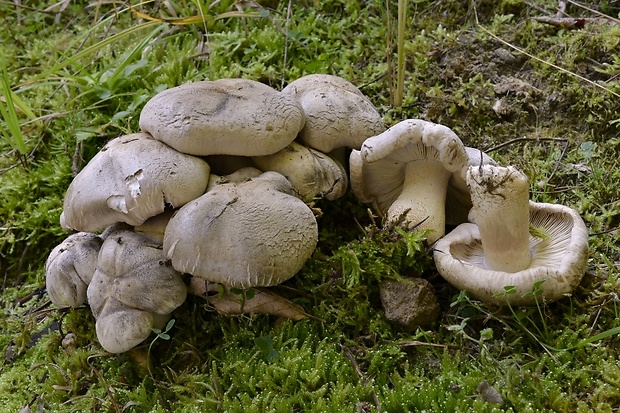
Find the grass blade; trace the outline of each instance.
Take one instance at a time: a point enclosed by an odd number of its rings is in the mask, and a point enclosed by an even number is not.
[[[12,148],[16,149],[20,155],[26,155],[27,151],[24,141],[14,103],[14,94],[11,89],[9,82],[7,69],[3,67],[2,70],[2,76],[0,84],[6,105],[0,105],[0,113],[7,125],[9,132],[4,134]]]

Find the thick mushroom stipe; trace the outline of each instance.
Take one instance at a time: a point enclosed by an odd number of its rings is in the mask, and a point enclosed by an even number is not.
[[[531,256],[529,242],[529,223],[530,219],[529,202],[529,182],[525,174],[513,167],[486,166],[468,168],[467,179],[472,199],[473,207],[470,213],[470,220],[477,225],[481,235],[485,256],[486,268],[494,270],[514,273],[528,268],[531,262]]]

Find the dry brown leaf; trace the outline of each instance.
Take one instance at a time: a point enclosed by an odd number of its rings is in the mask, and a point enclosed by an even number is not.
[[[191,294],[197,295],[203,297],[221,313],[229,315],[236,314],[249,314],[256,313],[273,315],[287,318],[296,321],[308,317],[308,315],[301,307],[282,297],[262,287],[253,288],[254,294],[250,297],[232,293],[227,287],[223,292],[218,290],[218,284],[208,282],[197,277],[192,277],[188,289]]]

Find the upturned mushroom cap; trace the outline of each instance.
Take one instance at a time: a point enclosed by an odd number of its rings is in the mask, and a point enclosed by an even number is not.
[[[66,306],[77,307],[81,305],[86,301],[87,287],[94,275],[98,256],[103,240],[95,234],[84,232],[79,232],[68,237],[52,250],[45,264],[46,282],[47,291],[53,304],[60,307]]]
[[[280,173],[290,181],[298,197],[307,202],[318,196],[331,200],[335,200],[345,194],[348,184],[348,179],[343,166],[325,154],[295,142],[293,142],[285,148],[275,154],[252,158],[257,167],[264,171],[274,171]]]
[[[160,92],[147,102],[140,115],[140,126],[142,130],[150,133],[157,139],[184,153],[196,155],[216,155],[221,154],[251,156],[265,155],[277,152],[293,141],[305,123],[304,111],[294,98],[259,82],[245,79],[220,79],[213,81],[203,81],[185,84]]]
[[[459,137],[448,127],[417,119],[409,119],[395,125],[379,135],[366,139],[360,151],[353,150],[350,156],[350,179],[352,191],[361,202],[371,203],[388,224],[403,221],[403,226],[431,230],[427,241],[432,242],[443,235],[445,231],[446,202],[450,179],[454,175],[460,176],[463,181],[468,165],[468,157],[464,146]]]
[[[180,274],[172,268],[163,256],[161,246],[142,234],[124,230],[119,230],[108,235],[101,248],[97,263],[97,268],[87,291],[88,301],[96,321],[96,329],[99,342],[108,352],[117,353],[129,350],[147,338],[154,326],[154,321],[166,316],[185,301],[187,290]]]
[[[117,222],[124,222],[130,225],[139,225],[149,218],[163,212],[166,207],[179,207],[204,193],[209,178],[209,165],[199,158],[180,153],[144,133],[137,133],[116,138],[107,143],[72,181],[65,195],[63,212],[61,216],[61,225],[66,229],[91,232],[99,231]]]
[[[350,82],[340,77],[323,74],[315,74],[302,77],[292,82],[282,90],[282,93],[292,96],[301,104],[306,115],[306,122],[297,139],[308,146],[324,153],[328,153],[337,148],[344,147],[359,149],[366,138],[383,132],[385,128],[381,116],[368,98],[363,95],[359,89]]]
[[[470,223],[461,224],[437,242],[434,247],[434,257],[438,272],[449,282],[457,288],[466,291],[476,298],[488,303],[503,305],[529,306],[538,303],[554,301],[571,292],[580,282],[586,269],[588,253],[588,231],[581,217],[572,208],[554,204],[529,202],[531,226],[539,229],[537,234],[530,234],[529,243],[531,262],[527,269],[516,272],[495,271],[487,268],[479,230],[477,225]]]
[[[318,229],[314,215],[307,205],[293,195],[293,190],[288,180],[276,172],[267,172],[240,184],[228,183],[216,185],[202,196],[181,208],[170,220],[164,236],[164,253],[175,269],[214,282],[218,282],[232,287],[245,288],[276,285],[294,276],[311,255],[318,241]]]

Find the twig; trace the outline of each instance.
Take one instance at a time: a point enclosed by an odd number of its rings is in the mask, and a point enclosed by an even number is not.
[[[586,10],[601,17],[608,19],[617,23],[620,24],[620,20],[612,17],[612,16],[607,15],[599,11],[586,6],[582,4],[576,2],[572,0],[565,0],[569,3],[576,6]]]
[[[524,142],[539,142],[546,141],[559,142],[568,143],[568,139],[558,138],[533,138],[521,137],[523,138],[518,138],[504,142],[498,145],[491,148],[485,150],[484,152],[489,153],[503,148],[511,145],[515,143]]]
[[[354,369],[358,375],[365,385],[369,385],[372,380],[372,377],[367,377],[361,369],[354,356],[346,346],[342,346],[343,351],[345,356],[350,360],[352,364]],[[374,387],[371,387],[371,393],[378,413],[382,413],[382,408]]]
[[[423,346],[439,348],[450,349],[458,349],[459,347],[457,346],[445,344],[431,343],[414,340],[410,341],[406,341],[398,344],[402,347],[408,347]]]
[[[608,20],[600,17],[590,18],[556,17],[534,17],[533,19],[541,23],[549,24],[550,25],[568,30],[573,29],[579,29],[583,28],[587,24],[602,24],[608,22]]]

